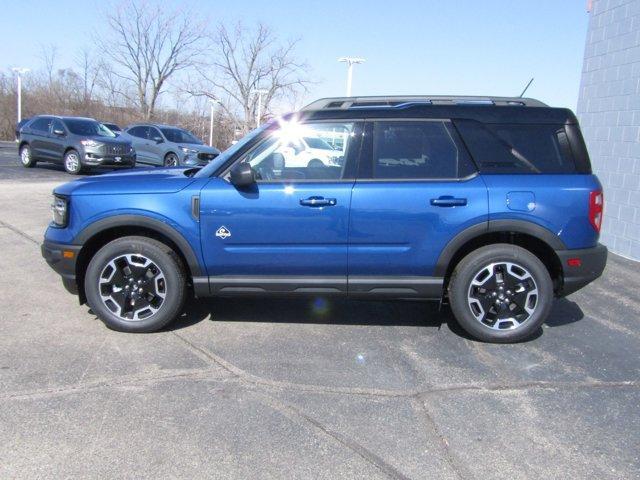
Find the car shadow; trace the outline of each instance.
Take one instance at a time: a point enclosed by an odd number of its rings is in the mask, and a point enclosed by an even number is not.
[[[79,175],[75,176],[69,175],[70,179],[86,176],[94,176],[99,175],[105,173],[109,173],[120,170],[106,167],[94,167],[88,170],[83,170]],[[50,163],[37,163],[33,169],[42,170],[53,171],[62,173],[66,174],[65,168],[61,165]]]
[[[303,299],[304,298],[235,297],[237,298],[222,298],[190,299],[180,317],[164,329],[170,331],[187,328],[206,320],[214,322],[242,322],[265,323],[310,324],[366,326],[388,326],[440,328],[444,325],[456,335],[472,341],[477,341],[459,326],[448,306],[441,306],[435,302],[405,301],[369,301],[319,297]],[[584,314],[576,303],[563,298],[555,301],[548,319],[546,325],[553,328],[571,324],[584,318]],[[542,335],[544,329],[540,328],[535,334],[523,342],[534,340]]]

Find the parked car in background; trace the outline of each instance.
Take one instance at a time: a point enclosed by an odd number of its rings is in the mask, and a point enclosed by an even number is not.
[[[33,167],[37,162],[42,161],[62,164],[67,172],[74,175],[79,174],[82,170],[93,167],[132,168],[136,163],[136,154],[130,142],[116,137],[114,133],[103,125],[91,118],[40,115],[34,117],[20,129],[19,154],[22,165],[27,168]]]
[[[23,119],[19,122],[16,125],[15,133],[15,137],[16,141],[19,141],[20,135],[20,131],[23,126],[31,120],[30,118],[26,118],[24,119]]]
[[[329,295],[376,299],[422,299],[448,303],[460,325],[473,337],[488,342],[518,342],[537,333],[548,316],[555,298],[571,294],[602,275],[608,252],[598,241],[604,205],[602,186],[593,172],[576,116],[568,109],[552,108],[534,99],[490,97],[433,97],[336,98],[319,100],[299,112],[254,130],[204,168],[179,168],[101,176],[101,182],[78,180],[55,188],[53,220],[46,232],[42,254],[70,290],[112,329],[139,333],[158,330],[179,316],[190,288],[198,297],[257,295]],[[289,165],[281,149],[301,138],[324,137],[329,130],[345,153],[343,164],[318,167]]]
[[[312,167],[335,166],[340,166],[343,160],[344,152],[333,147],[323,138],[319,136],[309,136],[301,135],[281,148],[281,152],[283,155],[287,165],[291,167]]]
[[[122,128],[117,125],[118,124],[107,122],[101,122],[101,123],[114,133],[119,136],[122,132]]]
[[[146,164],[168,166],[203,166],[218,156],[220,151],[216,148],[205,145],[202,141],[189,132],[174,126],[154,124],[132,124],[125,129],[122,136],[131,142],[137,153],[137,162]]]

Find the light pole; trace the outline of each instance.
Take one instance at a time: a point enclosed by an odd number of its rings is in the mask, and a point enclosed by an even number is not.
[[[21,79],[22,75],[28,73],[30,69],[22,67],[16,67],[11,70],[17,74],[17,112],[18,124],[21,120],[21,109],[22,105],[21,97],[22,83]]]
[[[262,89],[258,89],[253,92],[258,95],[258,102],[256,112],[256,127],[260,127],[260,122],[262,111],[261,113],[262,107],[262,95],[267,94],[269,90]]]
[[[347,75],[347,85],[346,96],[351,97],[353,66],[355,64],[365,63],[365,59],[356,57],[342,57],[337,60],[340,62],[347,63],[348,68]]]
[[[213,99],[211,99],[210,102],[210,122],[209,143],[209,147],[214,146],[212,145],[213,139],[213,134],[214,114],[214,108],[217,102]]]

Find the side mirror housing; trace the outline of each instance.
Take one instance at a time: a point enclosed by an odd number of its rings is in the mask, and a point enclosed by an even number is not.
[[[245,162],[237,164],[231,169],[230,174],[230,180],[233,185],[239,187],[245,187],[251,185],[255,183],[255,173],[250,164]]]
[[[152,139],[156,142],[154,143],[158,144],[163,143],[164,141],[162,137],[157,136]]]
[[[54,129],[53,132],[54,135],[59,136],[64,136],[65,134],[64,130],[60,129]]]

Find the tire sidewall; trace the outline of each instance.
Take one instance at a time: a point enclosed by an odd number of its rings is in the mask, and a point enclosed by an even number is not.
[[[26,168],[30,168],[34,166],[35,162],[33,158],[33,153],[29,145],[27,144],[22,146],[19,150],[20,162],[22,166]],[[28,163],[24,163],[22,155],[25,150],[28,152],[29,156],[29,161]]]
[[[497,244],[481,248],[469,254],[457,265],[448,287],[451,308],[460,326],[472,336],[483,341],[498,343],[511,343],[527,339],[537,332],[548,316],[554,300],[553,284],[548,271],[544,265],[535,255],[520,247],[508,244]],[[468,291],[472,280],[482,267],[492,263],[502,261],[516,263],[527,269],[533,277],[538,291],[538,303],[534,312],[520,327],[512,330],[495,331],[483,325],[474,317],[468,305],[467,299]]]
[[[180,164],[180,160],[177,154],[171,153],[169,153],[165,156],[164,161],[164,166],[166,167],[170,167],[179,166]],[[174,158],[175,160],[175,164],[169,164],[169,160],[170,158]]]
[[[97,316],[111,329],[126,332],[151,332],[160,329],[176,318],[180,313],[184,303],[186,287],[183,269],[177,258],[171,252],[170,248],[159,242],[145,237],[127,237],[110,242],[96,253],[90,262],[85,274],[84,285],[87,302]],[[105,305],[100,297],[98,289],[98,282],[101,272],[109,261],[118,256],[130,253],[137,253],[145,256],[155,263],[164,273],[167,289],[166,296],[159,310],[148,318],[137,321],[127,321],[112,313]]]
[[[82,165],[79,153],[75,150],[70,150],[64,154],[63,161],[63,166],[65,170],[68,174],[74,175],[78,175],[82,170]],[[68,156],[74,154],[76,155],[78,159],[78,168],[75,170],[70,170],[67,166],[67,160]]]

